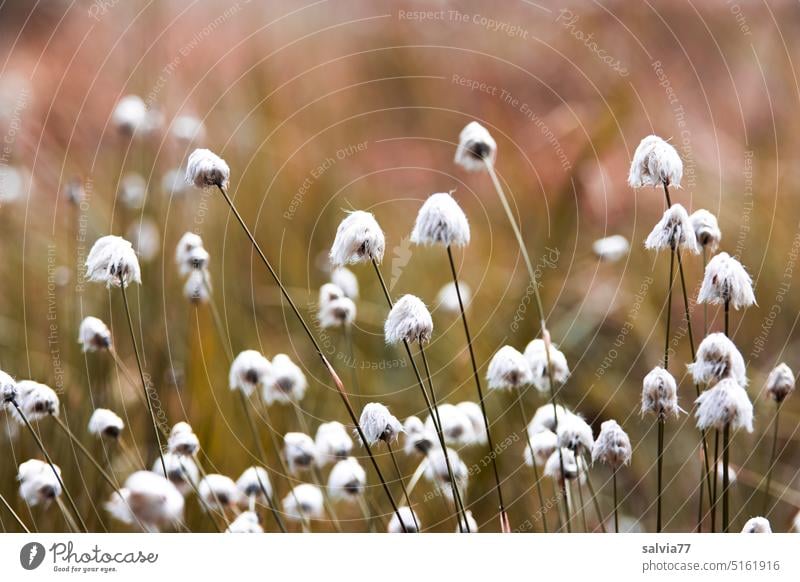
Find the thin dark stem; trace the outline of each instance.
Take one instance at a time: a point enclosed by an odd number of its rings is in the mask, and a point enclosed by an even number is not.
[[[495,486],[498,497],[498,508],[501,524],[501,531],[509,531],[508,519],[503,498],[490,424],[488,418],[476,357],[474,352],[471,334],[468,323],[459,284],[451,247],[449,244],[446,248],[456,293],[458,299],[461,317],[465,333],[473,373],[487,437],[487,444],[495,481]],[[542,499],[540,484],[537,475],[537,484],[540,500]],[[543,515],[545,532],[547,532],[547,525]],[[534,461],[534,471],[538,472]],[[527,434],[527,423],[525,429]]]
[[[131,339],[144,394],[157,443],[159,456],[164,476],[168,475],[163,455],[161,439],[153,407],[144,373],[138,348],[126,291],[126,283],[121,272],[119,276],[120,287],[130,332]]]
[[[766,518],[768,518],[769,508],[769,503],[773,469],[776,461],[779,421],[781,406],[781,402],[777,402],[776,407],[773,424],[773,434],[771,450],[767,472],[762,515]]]
[[[729,530],[729,455],[730,433],[730,424],[726,423],[723,430],[723,449],[722,453],[723,459],[723,488],[722,495],[723,499],[722,516],[722,531],[727,534]]]
[[[583,492],[583,488],[580,481],[580,467],[578,470],[578,477],[574,480],[573,487],[577,488],[578,492],[578,499],[580,506],[580,510],[582,523],[584,532],[587,533],[589,532],[587,519],[586,517],[585,504]]]
[[[372,465],[376,472],[394,513],[400,518],[399,510],[388,486],[384,479],[377,462],[372,452],[362,428],[348,398],[347,393],[341,380],[324,354],[320,346],[303,317],[280,280],[277,274],[263,252],[222,185],[217,185],[220,192],[259,256],[262,262],[267,269],[307,335],[315,350],[332,379],[370,459]]]
[[[584,471],[586,478],[586,484],[588,489],[598,522],[600,526],[602,533],[606,533],[605,522],[602,512],[600,508],[598,498],[592,483],[588,468],[588,462],[585,462],[584,467],[585,467]]]
[[[19,526],[23,529],[25,533],[31,533],[30,531],[2,494],[0,494],[0,500],[2,503],[15,519]]]
[[[619,533],[618,505],[617,480],[617,474],[618,470],[614,469],[612,478],[613,488],[614,517],[615,533]]]
[[[409,493],[407,489],[393,449],[390,442],[387,440],[386,442],[397,478],[403,492],[405,500],[413,519],[416,531],[419,532],[420,530],[415,513],[412,506]],[[408,533],[408,529],[401,518],[400,523],[405,533]]]
[[[657,482],[658,486],[657,491],[657,517],[656,532],[659,533],[662,531],[662,496],[663,490],[662,486],[663,474],[663,460],[664,438],[664,419],[659,416],[658,423],[658,446],[657,469]]]
[[[118,485],[107,472],[95,459],[88,449],[81,443],[68,427],[65,422],[61,420],[58,416],[53,416],[53,418],[56,423],[66,435],[78,448],[81,452],[91,463],[100,474],[101,476],[117,495],[124,499],[119,490]]]
[[[719,431],[715,429],[714,446],[714,464],[713,485],[712,483],[713,490],[711,510],[711,531],[713,534],[716,530],[716,519],[717,497],[717,489],[719,470]]]
[[[664,356],[663,360],[664,364],[664,369],[668,371],[669,365],[669,349],[672,305],[672,292],[674,272],[675,249],[671,247],[670,256],[670,266],[668,280],[668,290],[666,312],[665,337]]]
[[[210,507],[200,494],[197,483],[196,485],[185,467],[182,460],[179,460],[179,464],[184,477],[184,480],[189,483],[198,501],[211,522],[218,533],[222,533],[224,529],[219,524],[215,516],[217,510]],[[199,464],[197,469],[201,470]],[[215,500],[216,498],[216,494],[214,494]]]
[[[44,456],[58,482],[68,501],[71,509],[74,513],[84,531],[88,533],[88,529],[83,519],[78,511],[77,506],[71,494],[65,485],[49,454],[44,446],[43,442],[30,423],[27,417],[22,410],[14,398],[10,402],[14,407],[30,433],[33,437],[40,451]]]
[[[208,295],[208,303],[212,316],[213,321],[223,348],[230,362],[233,360],[232,346],[231,346],[227,337],[224,332],[224,328],[221,316],[211,293],[211,289],[206,277],[206,273],[203,273],[203,283]]]
[[[522,429],[526,436],[526,442],[529,453],[530,451],[531,464],[533,469],[536,489],[542,517],[543,527],[544,533],[548,533],[548,527],[546,517],[544,499],[543,495],[535,457],[531,443],[528,429],[529,423],[528,416],[526,412],[523,400],[523,395],[521,392],[516,399],[522,423]]]
[[[724,303],[724,332],[726,336],[730,338],[729,329],[730,300],[726,300]]]
[[[347,346],[349,359],[350,358],[351,378],[353,394],[357,397],[361,397],[361,392],[358,380],[358,372],[355,361],[355,350],[352,326],[347,324],[343,326],[344,330],[345,342]]]

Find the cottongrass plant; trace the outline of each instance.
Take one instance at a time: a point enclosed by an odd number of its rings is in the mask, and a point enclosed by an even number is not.
[[[599,462],[606,465],[612,470],[614,512],[614,521],[615,533],[619,533],[619,522],[618,513],[619,509],[617,487],[617,472],[623,466],[630,464],[632,453],[630,438],[615,420],[607,420],[602,423],[599,435],[594,444],[592,451],[592,459],[593,463]]]
[[[749,519],[745,524],[740,533],[772,533],[772,529],[769,521],[764,517],[757,516]]]
[[[582,417],[576,414],[569,414],[564,417],[557,427],[558,447],[570,449],[581,462],[577,468],[584,471],[577,483],[579,498],[581,505],[581,513],[585,532],[588,531],[581,483],[586,482],[601,530],[605,533],[604,521],[590,477],[586,460],[593,452],[594,440],[592,428]]]
[[[295,315],[333,382],[362,441],[366,442],[354,410],[341,380],[328,360],[314,335],[293,300],[231,199],[227,192],[230,179],[230,168],[222,158],[207,149],[197,149],[189,157],[186,174],[187,181],[199,188],[217,188],[240,225],[265,267],[268,271]],[[364,446],[384,491],[391,504],[393,511],[397,512],[397,506],[381,473],[379,466],[368,445]],[[383,247],[379,251],[382,259]]]
[[[549,389],[555,418],[557,423],[557,413],[556,390],[552,377],[551,354],[551,340],[539,287],[539,282],[531,261],[519,227],[514,216],[504,191],[495,171],[495,165],[497,154],[497,143],[486,128],[476,121],[472,121],[463,128],[460,134],[454,160],[456,164],[471,172],[487,171],[512,229],[525,263],[529,278],[529,289],[532,289],[540,322],[540,331],[545,347],[546,367],[549,377]],[[502,531],[509,532],[510,527],[506,516]]]
[[[127,478],[121,491],[121,496],[115,495],[104,505],[112,517],[124,523],[131,525],[138,523],[144,531],[156,532],[165,527],[172,527],[182,524],[184,507],[184,498],[172,482],[162,476],[150,471],[136,471]]]
[[[773,469],[777,459],[777,443],[779,431],[779,422],[781,406],[785,400],[795,389],[796,380],[794,374],[787,364],[781,363],[770,372],[764,388],[764,395],[766,399],[775,403],[775,410],[773,418],[773,431],[771,449],[767,471],[764,493],[763,513],[766,517],[770,516],[768,508]]]

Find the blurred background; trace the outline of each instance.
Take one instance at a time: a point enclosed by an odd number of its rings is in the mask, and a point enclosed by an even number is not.
[[[718,216],[723,235],[721,249],[739,257],[754,277],[758,306],[732,315],[733,337],[748,362],[749,392],[756,405],[756,431],[735,436],[732,464],[739,472],[733,495],[734,529],[762,509],[757,489],[768,463],[773,406],[759,395],[768,372],[781,361],[800,368],[796,263],[800,246],[797,155],[800,84],[796,62],[800,15],[795,2],[600,2],[344,1],[6,2],[0,8],[0,256],[0,368],[13,376],[47,383],[61,395],[63,418],[94,452],[103,449],[84,429],[94,406],[125,410],[127,438],[151,464],[157,457],[145,409],[106,353],[83,354],[76,340],[80,319],[94,314],[111,326],[118,352],[130,370],[136,370],[120,294],[83,281],[85,257],[96,237],[114,233],[133,241],[141,258],[143,284],[130,289],[139,343],[169,423],[188,420],[199,436],[205,468],[235,477],[255,460],[242,411],[227,387],[228,364],[208,308],[185,301],[173,254],[178,240],[189,229],[201,235],[208,251],[215,298],[232,349],[288,354],[304,369],[311,385],[300,407],[312,431],[323,421],[349,419],[318,359],[218,193],[185,187],[181,169],[193,148],[208,147],[226,159],[232,170],[230,193],[298,304],[314,321],[318,288],[329,279],[327,252],[346,209],[373,211],[388,239],[383,271],[394,296],[412,292],[434,308],[438,290],[451,279],[442,249],[411,246],[409,236],[418,209],[428,194],[452,190],[471,221],[472,242],[456,255],[462,280],[474,291],[469,313],[481,373],[502,344],[522,349],[540,330],[517,245],[486,173],[469,174],[452,163],[459,132],[472,119],[486,125],[498,143],[497,169],[518,216],[532,260],[541,270],[542,291],[553,339],[567,355],[572,372],[561,398],[599,430],[600,422],[614,417],[632,437],[633,463],[619,474],[626,529],[654,530],[656,433],[651,419],[639,416],[641,380],[662,358],[668,257],[645,252],[642,242],[665,208],[661,191],[629,189],[626,181],[631,155],[642,137],[653,132],[671,141],[684,161],[683,187],[672,196],[691,211],[704,207]],[[360,393],[352,398],[356,408],[377,399],[402,419],[425,407],[403,352],[384,345],[382,327],[387,311],[371,268],[354,267],[361,287],[352,360],[340,332],[316,330],[335,367],[348,383],[354,367]],[[665,530],[692,531],[697,514],[698,435],[691,413],[667,425]],[[435,333],[429,352],[434,382],[443,402],[477,399],[460,319],[443,309],[434,310]],[[99,506],[111,493],[52,423],[41,422],[41,434],[93,527],[124,532]],[[774,530],[787,531],[800,503],[798,402],[790,398],[783,408],[773,486],[784,495],[770,513]],[[16,466],[37,453],[31,438],[2,417],[0,491],[40,531],[66,528],[54,508],[28,511],[17,494]],[[523,464],[521,439],[497,455],[513,529],[540,532],[531,472]],[[684,370],[690,359],[681,300],[675,297],[672,371],[680,381],[680,405],[691,412],[695,389]],[[478,470],[470,478],[468,500],[482,531],[498,531],[490,470]],[[486,400],[496,442],[521,433],[512,395],[493,392]],[[147,127],[130,137],[111,116],[120,98],[138,94],[147,108]],[[259,426],[274,469],[277,454],[266,435],[300,429],[291,409],[277,406]],[[453,531],[441,503],[427,502],[425,482],[415,494],[422,522],[433,531]],[[616,233],[630,240],[631,252],[617,261],[602,261],[591,251],[594,240]],[[692,308],[696,340],[722,325],[715,309]],[[611,509],[609,473],[601,466],[591,473],[604,511]],[[695,297],[703,272],[700,258],[685,258],[690,296]],[[383,514],[390,510],[370,468],[368,496]],[[210,529],[191,500],[186,523],[196,532]],[[530,412],[547,401],[532,390],[522,395]],[[481,463],[485,449],[461,451],[469,467]],[[279,500],[289,491],[287,478],[272,474]],[[401,456],[401,468],[408,478],[419,461]],[[340,514],[357,521],[359,509],[343,507]],[[391,474],[386,449],[379,449],[381,466]],[[120,479],[132,469],[110,460]],[[18,527],[3,514],[4,529]]]

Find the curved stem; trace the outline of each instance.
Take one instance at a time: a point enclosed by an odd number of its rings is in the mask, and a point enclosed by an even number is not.
[[[528,414],[527,416],[521,392],[516,399],[523,426],[523,430],[526,436],[526,441],[527,447],[530,452],[531,464],[533,468],[536,489],[542,517],[543,529],[544,533],[548,533],[548,526],[547,522],[543,495],[535,457],[530,439],[530,434],[528,429],[529,423]]]
[[[19,516],[8,502],[4,496],[0,493],[0,500],[9,512],[15,519],[16,521],[24,531],[26,533],[31,533],[30,531]]]

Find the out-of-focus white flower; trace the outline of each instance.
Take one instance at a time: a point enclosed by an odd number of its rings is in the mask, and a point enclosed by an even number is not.
[[[252,498],[265,500],[272,497],[272,486],[267,471],[262,467],[251,466],[246,469],[236,481],[236,486],[239,492],[241,498]]]
[[[186,422],[178,422],[172,428],[169,436],[167,445],[169,452],[180,455],[193,456],[199,449],[199,440],[193,431],[192,427]]]
[[[183,288],[183,294],[186,299],[193,303],[207,303],[210,299],[211,284],[210,283],[210,276],[207,270],[194,270],[188,276]]]
[[[300,367],[295,364],[287,354],[276,354],[273,358],[269,381],[263,383],[263,388],[262,392],[265,402],[270,405],[276,402],[283,403],[300,402],[303,398],[308,385],[307,379]]]
[[[690,221],[693,227],[697,241],[702,247],[707,248],[713,252],[716,250],[721,240],[721,232],[719,228],[717,219],[710,211],[703,209],[699,209],[690,215]]]
[[[562,405],[556,405],[555,410],[553,404],[546,404],[538,408],[529,424],[528,429],[530,436],[539,432],[548,431],[555,433],[557,426],[557,421],[560,422],[562,418],[572,413]]]
[[[120,99],[113,110],[112,117],[113,124],[122,132],[128,134],[135,134],[139,129],[143,129],[146,122],[147,114],[147,108],[144,101],[138,95],[127,95]]]
[[[460,313],[460,307],[458,297],[458,291],[460,291],[462,304],[465,310],[469,307],[472,296],[471,287],[462,281],[459,281],[457,290],[454,282],[447,283],[438,292],[436,301],[437,307],[446,312],[456,314]]]
[[[631,166],[628,181],[629,185],[634,188],[641,188],[647,186],[659,187],[663,185],[679,187],[682,178],[683,166],[681,159],[674,147],[658,136],[651,135],[644,138],[635,151]]]
[[[207,149],[195,149],[188,158],[186,170],[186,178],[187,182],[201,188],[216,186],[222,189],[226,189],[228,185],[230,177],[230,169],[227,163],[219,156]]]
[[[615,470],[622,466],[630,463],[632,452],[631,442],[627,434],[615,420],[607,420],[602,423],[599,435],[594,445],[592,452],[592,462],[600,462],[607,465],[612,469]]]
[[[350,298],[342,296],[319,305],[318,318],[320,325],[323,329],[333,328],[352,325],[356,316],[356,305]]]
[[[430,313],[425,305],[418,297],[407,294],[400,298],[394,305],[386,319],[384,326],[385,340],[387,344],[394,344],[402,341],[423,343],[430,341],[433,330],[433,323]]]
[[[490,389],[518,389],[533,382],[533,374],[528,361],[522,353],[510,346],[503,346],[495,354],[489,364],[486,377]]]
[[[68,202],[76,206],[81,204],[86,197],[86,193],[83,182],[77,178],[73,178],[66,183],[63,190],[63,195]]]
[[[488,440],[485,423],[480,405],[474,402],[467,401],[456,404],[456,408],[468,418],[472,429],[470,442],[465,443],[471,445],[483,445],[487,444]]]
[[[419,530],[417,526],[420,523],[417,514],[412,510],[405,506],[401,506],[396,513],[393,513],[388,525],[387,533],[418,533]]]
[[[323,515],[323,495],[320,489],[314,485],[303,483],[295,487],[290,493],[286,495],[282,501],[283,510],[287,517],[294,521],[298,521],[306,519],[320,519]]]
[[[145,262],[149,262],[155,259],[160,249],[161,240],[159,227],[151,218],[145,218],[141,222],[132,224],[128,231],[128,236],[138,256]]]
[[[121,201],[124,206],[133,210],[137,210],[142,208],[147,194],[147,182],[144,177],[135,172],[131,172],[124,175],[121,180],[118,194]]]
[[[315,465],[317,461],[317,450],[313,439],[308,434],[297,432],[289,432],[284,435],[284,455],[287,461],[289,470],[293,474],[299,471],[308,469]]]
[[[645,247],[650,250],[661,250],[682,249],[695,254],[699,253],[700,249],[698,245],[695,233],[686,209],[681,204],[674,204],[666,210],[645,241]]]
[[[181,168],[172,168],[165,173],[161,180],[161,188],[164,193],[171,197],[179,197],[185,195],[190,186],[186,181],[186,171]]]
[[[437,406],[435,410],[438,411],[438,418],[441,422],[442,435],[447,445],[452,446],[462,446],[471,444],[474,439],[474,435],[471,421],[462,410],[452,404],[442,403]],[[431,416],[426,417],[425,425],[425,429],[428,434],[436,435],[435,425]]]
[[[351,271],[344,267],[334,268],[331,274],[331,282],[340,288],[347,297],[354,301],[359,298],[359,284],[356,275]]]
[[[747,386],[748,381],[743,356],[733,342],[724,333],[711,333],[700,344],[696,353],[695,361],[687,366],[696,384],[712,385],[724,378],[730,377],[734,379],[742,386]]]
[[[254,350],[246,350],[239,353],[232,363],[229,374],[229,386],[231,390],[241,390],[245,395],[249,396],[260,386],[266,384],[269,380],[271,373],[272,365],[262,354]]]
[[[405,434],[404,443],[404,452],[408,455],[418,454],[427,455],[430,450],[434,447],[437,437],[434,432],[433,434],[417,416],[410,416],[404,422],[403,429]]]
[[[385,249],[385,240],[384,233],[371,213],[360,211],[355,211],[347,214],[338,227],[329,256],[331,263],[335,268],[351,264],[368,262],[373,260],[378,263],[382,261]]]
[[[318,455],[318,460],[322,465],[349,457],[353,447],[353,442],[344,425],[335,421],[320,424],[315,435],[315,444]]]
[[[557,448],[558,442],[558,437],[552,431],[545,429],[529,435],[530,446],[525,447],[524,460],[527,466],[532,466],[534,460],[537,466],[543,466]]]
[[[531,341],[526,347],[524,355],[530,366],[533,376],[533,385],[541,392],[550,392],[550,383],[548,371],[548,356],[544,340],[538,338]],[[552,372],[552,377],[553,381],[556,385],[560,385],[566,382],[569,377],[570,372],[566,357],[554,344],[550,344],[549,355]]]
[[[350,457],[339,461],[334,465],[329,475],[328,482],[328,488],[333,499],[351,500],[363,494],[366,484],[366,472],[355,457]]]
[[[594,440],[591,427],[583,418],[576,414],[568,414],[563,419],[560,417],[556,432],[558,439],[559,446],[572,450],[580,456],[584,453],[591,453],[594,446]]]
[[[260,526],[258,515],[252,511],[244,511],[233,520],[227,528],[225,533],[263,533],[264,529]]]
[[[602,238],[593,242],[592,249],[596,256],[602,260],[610,262],[615,262],[628,255],[630,247],[628,240],[623,235],[613,235],[608,237]]]
[[[563,448],[559,450],[557,449],[551,454],[545,464],[544,474],[559,483],[565,480],[570,481],[579,477],[582,483],[585,478],[587,468],[582,457],[577,457],[573,451],[567,448]],[[561,469],[563,461],[563,474]]]
[[[111,334],[110,331],[104,322],[98,318],[91,316],[86,316],[80,324],[79,331],[78,342],[82,345],[83,352],[91,352],[109,349],[112,344]]]
[[[182,141],[189,142],[202,140],[205,135],[205,126],[201,120],[191,115],[180,115],[174,119],[170,127],[172,135],[177,139]]]
[[[17,391],[16,402],[27,420],[31,422],[41,420],[49,416],[58,416],[59,412],[59,400],[58,396],[49,386],[30,380],[22,380],[16,383]],[[14,406],[10,410],[13,417],[21,423],[25,422]]]
[[[28,188],[27,182],[30,180],[25,170],[2,164],[0,167],[0,203],[5,204],[12,203],[22,198],[25,194]]]
[[[126,287],[132,282],[141,284],[141,272],[137,256],[130,242],[118,236],[109,235],[100,238],[95,242],[90,251],[85,263],[87,270],[86,277],[89,281],[106,283],[107,286],[118,286],[122,283]]]
[[[215,507],[222,509],[230,507],[237,504],[239,499],[239,492],[234,481],[225,475],[211,473],[205,476],[200,482],[198,488],[198,492],[208,508]]]
[[[200,236],[192,232],[186,232],[179,241],[176,247],[175,256],[175,260],[181,275],[185,276],[196,270],[202,270],[208,266],[209,258],[209,253],[205,250],[202,239]]]
[[[466,509],[465,516],[466,517],[458,516],[459,519],[462,523],[463,531],[457,526],[455,533],[478,533],[478,525],[476,521],[473,516],[472,511]]]
[[[752,284],[752,279],[740,262],[726,253],[722,252],[713,257],[709,262],[706,267],[702,285],[698,295],[697,303],[723,304],[727,302],[737,310],[743,307],[747,307],[756,304]]]
[[[199,470],[196,464],[192,458],[184,455],[179,455],[168,451],[163,454],[164,466],[162,468],[161,458],[156,459],[152,467],[152,471],[160,476],[165,477],[172,483],[181,494],[185,496],[196,487],[199,481]],[[166,476],[164,473],[164,468],[166,468]]]
[[[447,498],[452,500],[453,493],[451,485],[450,473],[447,464],[448,459],[452,472],[452,476],[460,492],[463,492],[467,485],[469,474],[468,468],[456,451],[448,448],[446,458],[444,451],[440,448],[435,448],[428,455],[424,473],[426,478],[438,486],[441,491]]]
[[[150,471],[137,471],[126,479],[124,487],[121,491],[122,497],[114,493],[109,501],[105,506],[113,517],[125,523],[130,524],[139,521],[147,530],[155,531],[164,526],[172,525],[182,520],[184,504],[183,496],[171,482],[162,476]]]
[[[781,363],[770,372],[765,387],[765,393],[766,397],[771,399],[778,403],[783,402],[795,389],[795,377],[792,371],[787,364]]]
[[[124,421],[116,414],[110,410],[102,408],[94,409],[94,411],[90,418],[88,425],[88,429],[91,434],[98,436],[103,436],[115,439],[119,437],[124,427]]]
[[[736,470],[732,466],[728,466],[728,474],[729,486],[732,486],[736,484],[738,477]],[[717,463],[717,477],[719,482],[722,483],[724,476],[724,465],[721,463]]]
[[[470,229],[466,215],[450,193],[435,193],[426,200],[419,211],[416,220],[410,239],[412,243],[424,245],[440,244],[446,246],[466,246],[470,240]]]
[[[18,390],[16,382],[11,376],[0,369],[0,411],[7,406],[12,406],[8,403],[18,398]]]
[[[664,368],[657,366],[646,375],[643,381],[641,412],[643,414],[652,413],[661,419],[665,419],[670,416],[678,416],[681,410],[678,404],[677,395],[677,385],[673,376]]]
[[[743,427],[747,432],[753,432],[753,406],[744,388],[732,378],[721,379],[714,387],[703,392],[696,400],[697,406],[696,415],[698,428],[705,430],[712,428],[721,430],[728,424],[733,431]]]
[[[37,459],[31,459],[19,465],[17,478],[20,483],[19,490],[20,495],[27,505],[32,507],[41,504],[49,504],[52,500],[61,495],[62,489],[59,479],[62,470],[56,465],[51,466]]]
[[[454,160],[459,165],[469,171],[480,171],[484,169],[486,163],[494,164],[497,152],[497,144],[486,128],[476,121],[472,121],[463,128],[459,136],[459,141]]]
[[[740,533],[772,533],[770,522],[765,517],[753,517],[748,520]]]
[[[397,439],[399,433],[403,431],[403,427],[396,417],[390,413],[387,407],[375,401],[364,406],[361,414],[359,423],[361,427],[368,444],[372,445],[380,440],[389,443]]]

